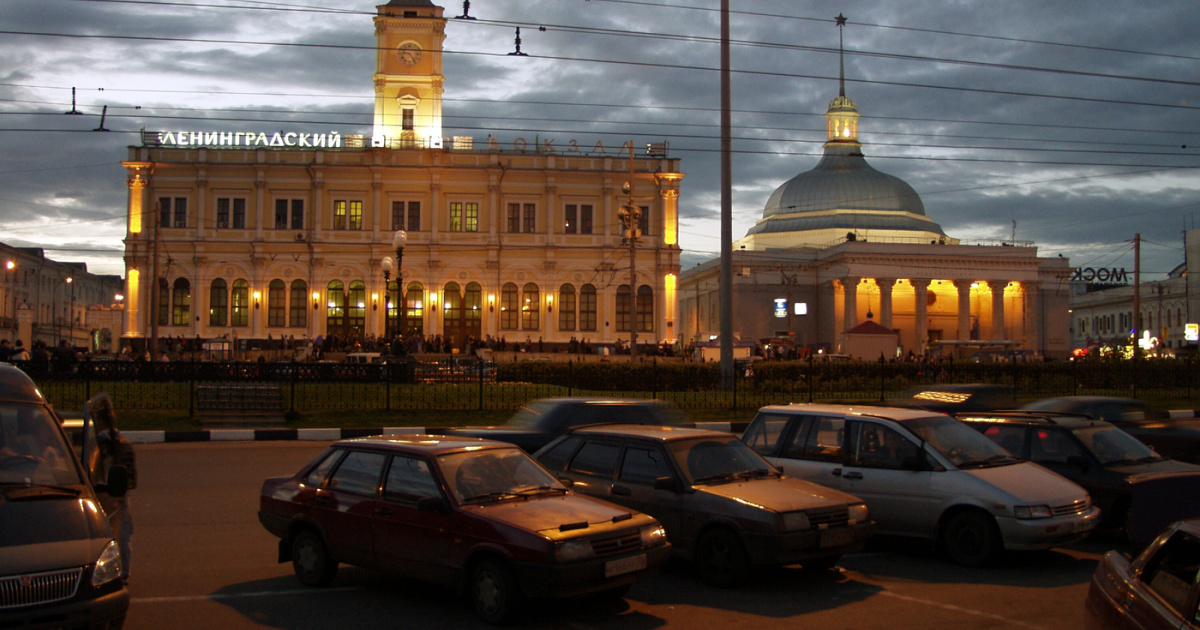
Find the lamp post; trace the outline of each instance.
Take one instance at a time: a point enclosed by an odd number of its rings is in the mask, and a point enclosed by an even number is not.
[[[390,277],[391,273],[394,268],[393,259],[389,256],[385,256],[381,263],[384,280],[384,301],[385,305],[384,316],[384,338],[390,353],[391,338],[389,317],[391,308]]]
[[[70,288],[70,294],[69,329],[69,342],[74,347],[75,310],[75,291],[73,281],[73,277],[67,277],[65,280]]]
[[[398,334],[401,340],[402,348],[406,334],[406,301],[402,278],[402,263],[403,249],[407,242],[407,233],[403,230],[396,230],[392,243],[396,253],[395,266],[398,291],[398,319],[399,329]]]
[[[12,337],[15,341],[17,334],[16,310],[17,306],[16,296],[14,290],[14,280],[16,264],[13,260],[6,261],[6,284],[7,290],[5,302],[5,312],[6,316],[10,316],[12,319],[13,332]],[[8,305],[11,300],[11,312]]]

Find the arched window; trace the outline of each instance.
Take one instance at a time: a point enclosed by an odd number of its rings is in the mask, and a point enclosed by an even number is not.
[[[290,292],[289,325],[293,327],[307,327],[307,322],[308,305],[307,286],[305,281],[301,280],[295,280],[291,283]]]
[[[347,324],[350,330],[347,332],[356,337],[361,337],[365,325],[366,303],[366,294],[365,283],[360,280],[351,281],[347,305]]]
[[[637,324],[639,332],[654,332],[654,298],[653,289],[648,285],[643,285],[638,288],[637,301]]]
[[[617,290],[616,299],[616,332],[630,332],[632,323],[632,306],[631,291],[629,285],[620,285]]]
[[[227,284],[225,280],[219,278],[213,280],[210,286],[210,309],[209,326],[226,326],[228,319],[228,299]]]
[[[518,328],[520,313],[518,306],[518,301],[517,286],[513,283],[507,283],[503,285],[501,293],[501,306],[500,328],[504,330],[515,330]]]
[[[336,280],[332,280],[327,286],[327,299],[326,303],[327,317],[327,329],[332,329],[344,326],[345,320],[346,295],[343,282]]]
[[[177,278],[173,284],[172,303],[172,325],[179,326],[185,326],[190,324],[190,304],[191,300],[190,289],[190,282],[184,278]]]
[[[532,283],[527,283],[523,288],[521,306],[521,319],[522,329],[528,331],[538,330],[540,326],[540,293],[536,284]]]
[[[575,289],[573,285],[569,284],[563,284],[559,289],[558,304],[559,311],[558,318],[558,329],[561,331],[574,331],[576,328],[576,310]]]
[[[424,289],[422,284],[417,282],[411,282],[408,286],[406,291],[407,319],[403,332],[407,335],[423,335],[424,295]]]
[[[460,287],[456,282],[451,282],[444,285],[443,298],[442,302],[444,313],[444,321],[457,323],[461,320],[463,313],[463,301]]]
[[[268,286],[268,318],[267,325],[271,327],[282,327],[286,325],[286,284],[280,279],[275,279],[270,282]]]
[[[169,319],[170,292],[168,283],[165,278],[159,278],[158,285],[158,299],[157,306],[159,325],[162,326],[168,325]]]
[[[482,318],[482,292],[481,287],[478,283],[472,282],[466,286],[464,298],[464,316],[469,331],[477,331]]]
[[[249,322],[249,285],[247,281],[243,279],[234,280],[231,293],[231,303],[232,307],[231,318],[231,326],[248,326]]]
[[[400,335],[400,330],[398,320],[403,309],[401,302],[399,291],[399,281],[395,280],[388,280],[384,301],[385,307],[385,330],[390,331],[390,335]]]
[[[598,309],[597,304],[597,293],[595,287],[590,284],[581,286],[579,300],[579,331],[592,332],[597,330]]]

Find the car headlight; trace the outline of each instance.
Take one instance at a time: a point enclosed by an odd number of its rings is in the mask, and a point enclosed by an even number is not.
[[[120,578],[122,569],[119,547],[115,541],[110,541],[98,557],[91,578],[91,584],[93,588],[97,588],[114,580]]]
[[[1050,518],[1052,514],[1050,507],[1043,505],[1037,505],[1035,506],[1014,506],[1014,516],[1018,519],[1035,519]]]
[[[641,544],[645,547],[652,547],[665,544],[667,540],[665,529],[660,524],[648,526],[640,528]]]
[[[557,562],[573,562],[588,559],[595,557],[594,550],[589,539],[576,539],[557,543],[555,547],[555,558]]]
[[[797,511],[785,513],[781,515],[781,524],[782,530],[786,532],[803,530],[812,527],[806,513]]]
[[[849,506],[848,511],[849,524],[865,523],[869,521],[869,514],[867,506],[861,502],[860,504],[854,504]]]

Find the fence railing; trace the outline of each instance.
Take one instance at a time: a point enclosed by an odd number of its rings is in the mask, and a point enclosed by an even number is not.
[[[123,362],[81,362],[67,367],[20,365],[32,376],[48,399],[60,409],[78,410],[93,393],[105,390],[121,408],[196,412],[197,393],[202,386],[256,383],[278,386],[286,411],[299,413],[340,410],[511,410],[534,398],[554,396],[613,396],[667,399],[682,409],[747,409],[788,402],[884,402],[913,387],[935,383],[990,383],[1010,387],[1017,402],[1064,395],[1108,395],[1138,397],[1151,401],[1191,401],[1196,397],[1199,365],[1193,359],[1147,361],[1012,363],[962,363],[775,361],[738,362],[731,383],[723,385],[719,365],[652,359],[634,363],[546,362],[420,364],[415,362],[384,364],[307,363]]]

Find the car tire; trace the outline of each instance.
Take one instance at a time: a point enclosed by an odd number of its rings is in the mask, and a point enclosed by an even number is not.
[[[963,511],[952,516],[946,525],[943,535],[943,548],[948,557],[957,564],[968,567],[979,567],[989,565],[996,561],[1003,549],[1001,534],[993,519],[988,515],[973,511]]]
[[[524,596],[519,587],[511,570],[501,561],[486,559],[476,564],[471,572],[469,592],[471,603],[477,615],[486,622],[493,624],[503,624],[516,616],[524,606]]]
[[[319,533],[311,529],[304,529],[293,538],[291,555],[294,572],[299,581],[306,586],[317,587],[323,587],[331,583],[336,576],[338,569],[338,563],[329,553]]]
[[[819,572],[826,571],[833,568],[840,560],[841,554],[804,560],[801,564],[803,570],[813,572]]]
[[[742,583],[747,579],[750,567],[750,562],[739,538],[733,533],[724,529],[714,529],[704,534],[697,543],[694,555],[694,562],[703,581],[711,585],[721,587],[729,587]]]

